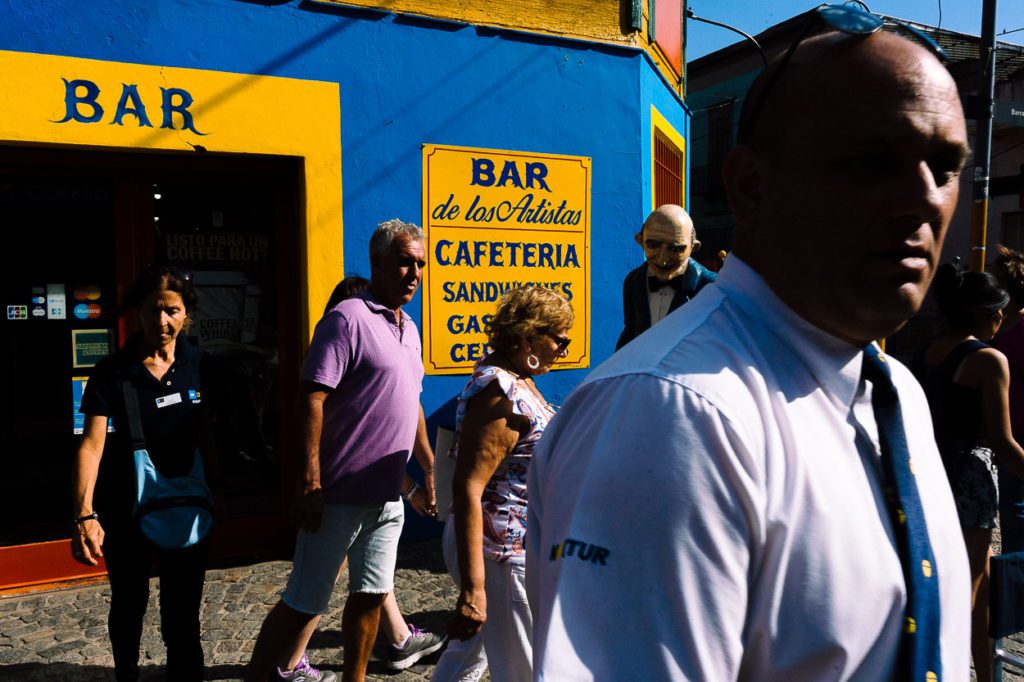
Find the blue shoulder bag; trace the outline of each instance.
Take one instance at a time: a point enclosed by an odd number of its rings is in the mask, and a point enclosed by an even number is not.
[[[131,436],[135,469],[136,491],[134,513],[142,533],[146,538],[162,549],[168,550],[188,548],[201,541],[209,534],[213,520],[211,494],[206,481],[202,462],[198,449],[194,452],[192,467],[188,474],[178,477],[166,477],[157,470],[146,448],[142,427],[137,393],[129,379],[122,383]]]

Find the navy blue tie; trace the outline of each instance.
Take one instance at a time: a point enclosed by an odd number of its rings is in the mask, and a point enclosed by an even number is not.
[[[936,682],[941,679],[940,635],[941,611],[937,568],[928,533],[927,524],[919,495],[904,429],[898,394],[891,380],[890,369],[874,345],[869,345],[864,352],[863,377],[872,383],[872,405],[878,429],[886,495],[906,584],[907,598],[903,630],[894,680],[917,682]]]

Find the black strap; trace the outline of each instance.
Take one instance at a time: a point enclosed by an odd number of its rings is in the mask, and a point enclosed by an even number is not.
[[[132,441],[133,451],[145,449],[145,442],[137,393],[130,379],[125,378],[122,382],[122,388],[129,425],[130,434]]]
[[[943,364],[948,363],[951,379],[956,373],[965,359],[974,352],[991,347],[989,345],[976,339],[973,339],[959,343],[949,354],[948,358]]]

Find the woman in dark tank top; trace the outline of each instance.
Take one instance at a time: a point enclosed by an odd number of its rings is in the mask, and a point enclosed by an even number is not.
[[[931,410],[936,439],[954,498],[967,550],[972,579],[972,653],[978,679],[989,679],[991,675],[991,644],[987,634],[989,564],[992,534],[998,507],[997,472],[993,459],[1019,476],[1024,473],[1024,452],[1011,435],[1008,392],[1009,374],[1006,357],[987,344],[999,328],[1009,296],[988,273],[960,271],[956,264],[944,264],[936,271],[934,293],[947,326],[947,333],[920,351],[912,364],[912,369],[924,388]]]

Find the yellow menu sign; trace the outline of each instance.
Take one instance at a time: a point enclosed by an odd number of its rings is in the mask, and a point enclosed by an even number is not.
[[[427,265],[423,288],[424,364],[427,374],[457,374],[470,372],[474,363],[489,351],[484,329],[502,294],[511,288],[529,284],[551,288],[568,297],[576,316],[568,355],[555,368],[589,367],[590,251],[590,204],[591,158],[585,157],[433,145],[423,147],[423,225],[426,232]]]

